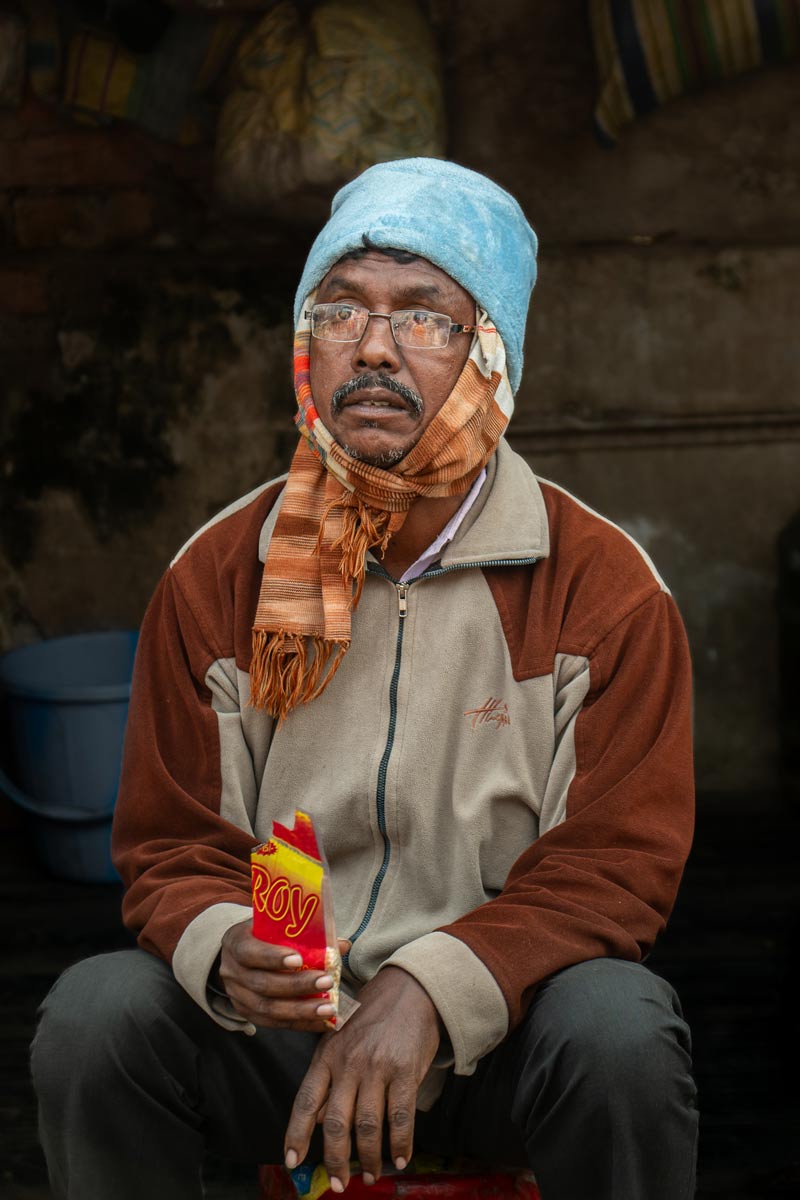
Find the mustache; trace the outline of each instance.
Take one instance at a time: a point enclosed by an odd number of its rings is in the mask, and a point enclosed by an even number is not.
[[[412,389],[389,376],[381,373],[363,373],[353,378],[337,389],[333,394],[331,400],[331,407],[334,414],[339,412],[345,400],[354,392],[379,388],[391,392],[400,396],[418,416],[422,415],[424,406],[422,398]]]

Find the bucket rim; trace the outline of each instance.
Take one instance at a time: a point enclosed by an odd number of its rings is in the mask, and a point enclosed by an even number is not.
[[[128,679],[117,683],[94,685],[71,684],[44,686],[15,678],[8,670],[19,657],[46,644],[52,646],[73,642],[79,639],[95,639],[113,637],[124,637],[133,642],[134,648],[138,637],[138,629],[114,629],[110,630],[95,630],[43,639],[13,648],[0,656],[0,691],[6,695],[44,704],[102,704],[115,701],[126,701],[130,699],[132,681]]]
[[[111,820],[115,811],[116,795],[110,806],[106,805],[98,809],[78,807],[48,800],[36,800],[19,787],[0,766],[0,792],[22,809],[28,819],[55,822],[63,824],[88,824],[103,820]]]
[[[105,704],[111,701],[126,701],[130,699],[131,683],[81,687],[73,686],[44,688],[31,686],[16,682],[10,682],[0,676],[0,691],[6,695],[44,704]]]
[[[40,805],[36,811],[29,809],[25,810],[25,819],[33,824],[37,824],[44,828],[48,825],[71,826],[87,826],[113,822],[114,810],[98,812],[67,807],[59,808],[53,805]]]

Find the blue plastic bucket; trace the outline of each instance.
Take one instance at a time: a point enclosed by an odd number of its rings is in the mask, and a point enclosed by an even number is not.
[[[136,631],[114,631],[55,638],[13,650],[0,658],[0,692],[4,698],[15,761],[11,777],[0,770],[0,788],[26,812],[37,852],[44,865],[58,877],[86,882],[115,882],[118,878],[110,858],[111,820],[116,799],[137,635]]]

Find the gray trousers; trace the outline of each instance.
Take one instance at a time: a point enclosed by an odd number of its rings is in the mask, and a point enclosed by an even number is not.
[[[86,960],[66,971],[44,1002],[32,1053],[32,1070],[40,1108],[40,1134],[56,1200],[199,1200],[205,1150],[241,1162],[281,1162],[285,1128],[293,1099],[314,1049],[317,1035],[270,1030],[248,1037],[221,1029],[184,993],[165,964],[141,950],[126,950]],[[672,987],[641,965],[599,958],[559,972],[539,988],[525,1022],[468,1077],[451,1076],[431,1112],[418,1115],[415,1149],[532,1167],[544,1200],[683,1200],[693,1196],[698,1118],[690,1069],[689,1034]]]

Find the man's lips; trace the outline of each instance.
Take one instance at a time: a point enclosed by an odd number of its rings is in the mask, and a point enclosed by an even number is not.
[[[375,411],[386,410],[399,410],[403,412],[415,412],[409,402],[399,395],[379,389],[371,389],[351,393],[341,404],[341,410],[354,407],[365,407]]]
[[[331,408],[334,415],[340,414],[344,408],[356,408],[360,410],[368,410],[370,415],[377,415],[383,412],[402,412],[418,417],[422,416],[424,409],[422,398],[410,387],[383,373],[362,373],[349,381],[334,392],[331,401]]]

